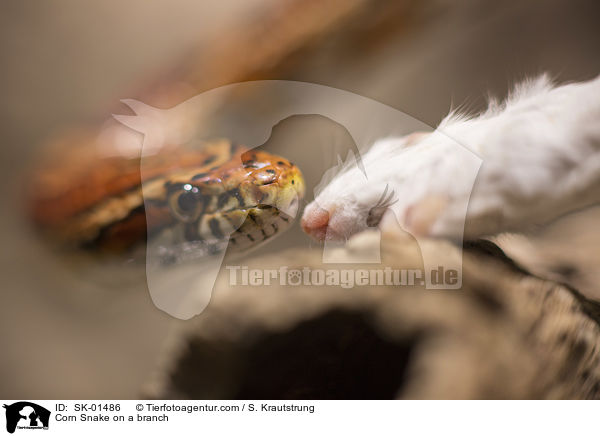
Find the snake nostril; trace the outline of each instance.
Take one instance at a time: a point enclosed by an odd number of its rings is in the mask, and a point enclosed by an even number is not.
[[[276,173],[274,170],[270,170],[266,169],[268,170],[258,171],[253,173],[253,177],[256,182],[261,185],[264,185],[269,184],[275,182],[275,181],[277,177]]]
[[[250,168],[254,169],[259,168],[261,167],[254,161],[244,161],[243,164],[244,168]]]

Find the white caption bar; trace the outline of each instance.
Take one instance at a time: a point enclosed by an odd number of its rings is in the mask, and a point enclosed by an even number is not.
[[[22,436],[29,434],[49,436],[53,434],[68,435],[100,435],[136,432],[153,435],[186,433],[264,435],[277,434],[306,436],[307,432],[322,434],[327,428],[343,435],[390,434],[498,435],[517,434],[586,434],[597,427],[598,403],[577,401],[564,402],[556,401],[264,401],[59,401],[34,400],[3,400],[5,406],[2,421],[3,430]]]

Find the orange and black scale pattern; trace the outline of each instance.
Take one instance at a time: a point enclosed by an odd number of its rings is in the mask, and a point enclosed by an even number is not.
[[[148,238],[160,237],[171,243],[205,241],[209,243],[229,239],[233,248],[244,249],[252,247],[278,234],[291,224],[290,211],[295,211],[305,189],[301,171],[287,159],[256,149],[251,150],[226,140],[217,140],[195,147],[165,148],[155,155],[139,158],[109,157],[86,163],[77,160],[71,168],[50,167],[36,172],[28,194],[30,212],[37,227],[47,236],[62,245],[114,252],[121,252],[147,242]]]

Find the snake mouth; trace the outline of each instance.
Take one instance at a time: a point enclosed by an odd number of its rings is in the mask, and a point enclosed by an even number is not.
[[[204,217],[195,223],[181,224],[179,231],[171,226],[148,240],[148,255],[151,263],[166,266],[202,259],[229,250],[236,252],[247,252],[259,247],[289,229],[294,221],[294,217],[271,205],[258,204],[254,206]]]
[[[190,231],[186,236],[185,240],[200,240],[210,242],[229,240],[235,249],[248,248],[253,244],[258,244],[278,235],[291,226],[297,214],[299,199],[294,196],[291,200],[285,199],[274,204],[261,204],[249,205],[245,207],[224,212],[219,212],[202,216],[195,224],[185,226]]]

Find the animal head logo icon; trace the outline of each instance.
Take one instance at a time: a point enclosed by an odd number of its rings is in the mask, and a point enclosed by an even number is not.
[[[145,158],[152,156],[168,145],[179,144],[210,138],[227,138],[246,145],[251,150],[265,143],[271,135],[273,127],[283,120],[296,115],[318,115],[328,118],[346,129],[355,143],[344,161],[338,156],[337,162],[323,176],[322,181],[315,190],[316,199],[340,178],[340,174],[351,172],[356,186],[372,186],[379,179],[369,162],[364,162],[363,153],[376,139],[394,136],[403,136],[415,131],[431,131],[430,127],[402,112],[376,101],[345,91],[321,85],[299,82],[274,80],[237,83],[214,89],[198,95],[170,109],[159,109],[134,100],[122,100],[136,115],[113,115],[123,125],[143,134],[141,157],[141,169],[142,179],[147,170]],[[206,250],[192,262],[177,262],[165,268],[161,258],[171,250],[165,248],[164,241],[148,241],[146,252],[146,275],[151,296],[156,306],[177,318],[188,319],[202,312],[209,302],[212,290],[223,262],[227,241],[225,237],[225,243],[215,249]],[[481,162],[477,157],[457,144],[455,152],[471,155],[470,164],[465,169],[466,178],[474,180]],[[326,239],[322,258],[324,262],[350,262],[337,256],[339,246]],[[385,189],[384,182],[378,194],[380,212],[399,199],[392,189]],[[235,111],[236,99],[231,96],[248,95],[255,103],[253,111]],[[433,259],[422,245],[423,258],[426,270],[438,268]],[[358,262],[380,262],[379,251],[376,247],[368,257],[354,260]],[[151,198],[150,185],[143,185],[144,202]],[[285,211],[295,217],[297,210]],[[428,283],[428,287],[435,287],[434,283]],[[191,249],[199,249],[198,244]],[[462,286],[459,280],[456,287]]]

